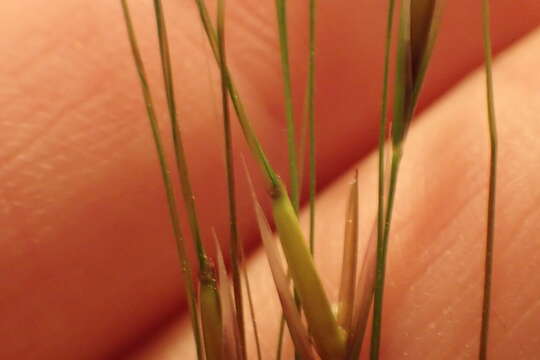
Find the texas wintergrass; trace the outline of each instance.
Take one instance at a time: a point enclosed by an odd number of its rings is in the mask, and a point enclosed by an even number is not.
[[[309,14],[309,39],[308,78],[305,107],[309,137],[309,195],[310,221],[308,243],[298,222],[301,170],[297,153],[304,154],[304,149],[297,150],[288,43],[286,0],[275,0],[282,69],[290,179],[290,194],[269,161],[245,110],[226,60],[224,0],[218,0],[216,17],[214,23],[204,0],[194,0],[221,78],[222,105],[231,243],[232,285],[228,280],[217,240],[218,274],[208,256],[202,240],[177,111],[170,54],[163,8],[160,0],[153,0],[155,13],[163,78],[174,147],[175,161],[192,239],[196,249],[199,273],[194,282],[192,267],[186,254],[184,240],[180,226],[176,200],[160,134],[151,94],[126,0],[121,0],[133,56],[138,73],[160,165],[187,295],[198,359],[247,359],[241,276],[243,253],[238,234],[235,198],[236,194],[229,109],[230,100],[238,118],[244,137],[266,180],[273,218],[281,246],[281,252],[272,238],[269,224],[252,190],[255,211],[277,291],[298,358],[331,360],[358,359],[372,301],[373,315],[370,353],[371,359],[379,359],[382,334],[382,316],[386,263],[398,175],[408,128],[412,120],[436,39],[441,5],[439,0],[401,0],[397,44],[393,115],[390,127],[387,117],[389,79],[395,0],[389,0],[388,9],[379,140],[378,203],[376,230],[376,250],[371,239],[364,256],[358,256],[358,184],[356,180],[351,187],[345,220],[344,250],[337,315],[333,311],[313,259],[315,212],[315,113],[314,101],[316,0],[310,0],[307,7]],[[479,359],[487,359],[493,244],[497,140],[495,122],[491,65],[491,43],[489,35],[489,2],[484,0],[484,34],[488,112],[491,150],[484,294]],[[249,280],[244,266],[243,271],[259,360],[261,355],[254,308],[249,289]],[[385,143],[389,140],[391,148],[390,168],[386,169]],[[293,300],[288,273],[295,290]],[[289,270],[283,268],[282,253]],[[280,344],[276,356],[281,357]]]

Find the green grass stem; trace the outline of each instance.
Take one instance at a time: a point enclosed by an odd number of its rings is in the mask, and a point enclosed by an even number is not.
[[[181,131],[179,124],[175,96],[168,38],[161,0],[154,0],[154,5],[158,35],[161,61],[169,114],[171,123],[176,165],[180,179],[181,189],[188,217],[188,221],[190,229],[196,248],[197,256],[199,263],[200,271],[203,272],[209,264],[201,237],[200,228],[195,204],[195,200],[189,176],[189,168],[187,162]]]
[[[494,234],[495,220],[496,190],[498,141],[494,100],[492,65],[492,48],[490,30],[490,6],[488,0],[483,0],[483,29],[485,60],[486,84],[486,91],[490,146],[490,161],[489,190],[487,210],[487,224],[484,280],[482,314],[479,359],[483,360],[487,359],[488,353],[491,300],[491,296],[493,265]]]
[[[290,186],[290,194],[294,209],[298,212],[300,204],[299,179],[296,138],[296,132],[294,118],[290,64],[289,55],[286,0],[275,0],[278,28],[281,64],[283,80],[285,105],[285,113],[287,129],[287,138],[289,158]]]
[[[240,271],[241,259],[237,222],[236,193],[233,156],[231,127],[229,105],[227,86],[225,77],[226,61],[225,36],[225,0],[218,0],[217,23],[217,35],[220,58],[220,65],[221,87],[225,150],[226,174],[227,179],[229,218],[229,228],[231,249],[230,251],[232,270],[232,275],[234,294],[234,299],[241,346],[240,353],[243,359],[247,359],[243,301]]]
[[[228,66],[224,63],[224,76],[231,100],[236,113],[245,138],[251,151],[261,167],[266,179],[272,187],[276,187],[279,182],[279,178],[270,163],[264,151],[248,117],[238,91],[235,86],[231,75]],[[198,9],[200,19],[206,34],[211,49],[214,55],[215,60],[218,65],[220,64],[219,48],[216,31],[210,19],[206,5],[204,0],[194,0]]]
[[[192,322],[193,332],[197,353],[197,358],[200,360],[203,358],[202,351],[202,342],[200,331],[199,315],[197,310],[191,266],[188,260],[178,215],[177,206],[169,170],[165,157],[164,149],[154,109],[154,105],[150,88],[148,83],[144,64],[138,46],[138,44],[131,18],[127,0],[121,0],[122,9],[126,25],[133,58],[141,85],[142,91],[156,149],[158,156],[161,172],[163,182],[166,193],[168,208],[175,239],[188,301],[188,308]]]
[[[316,210],[315,206],[316,184],[316,156],[315,142],[316,138],[315,129],[315,72],[316,64],[315,60],[316,38],[316,14],[317,0],[309,0],[309,41],[308,72],[307,95],[307,113],[309,132],[309,241],[311,254],[314,255],[315,237],[315,218]]]
[[[383,233],[384,231],[384,212],[385,206],[384,202],[385,186],[385,177],[384,173],[385,167],[385,152],[386,130],[388,122],[388,88],[389,82],[390,60],[393,26],[393,18],[395,6],[395,0],[389,0],[388,2],[384,62],[381,113],[379,128],[378,151],[378,194],[377,217],[377,258],[376,271],[379,281],[382,277],[382,258],[384,251]],[[378,359],[378,348],[380,341],[377,337],[381,335],[376,330],[372,335],[372,340],[371,338],[373,353],[372,359]],[[376,326],[374,318],[372,327]],[[374,305],[378,308],[382,306],[382,305]]]

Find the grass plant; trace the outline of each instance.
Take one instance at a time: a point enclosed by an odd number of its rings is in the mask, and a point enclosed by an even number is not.
[[[289,51],[286,0],[275,0],[284,97],[284,113],[289,159],[289,190],[285,185],[267,157],[245,109],[227,62],[225,28],[225,0],[218,0],[215,21],[208,10],[205,0],[194,1],[220,76],[229,218],[230,256],[232,268],[230,281],[216,234],[217,271],[204,246],[189,174],[189,164],[184,148],[175,95],[166,23],[161,0],[153,0],[162,73],[173,144],[174,157],[190,231],[196,251],[198,272],[197,277],[185,251],[185,242],[180,225],[177,202],[144,66],[126,0],[120,0],[157,152],[187,295],[198,360],[248,360],[243,291],[245,286],[254,332],[258,360],[263,358],[257,329],[256,312],[251,295],[237,223],[236,190],[229,101],[233,106],[245,140],[265,179],[279,243],[274,240],[269,221],[264,213],[247,174],[257,221],[283,313],[298,359],[351,360],[359,358],[371,308],[373,312],[369,354],[372,360],[379,359],[382,336],[382,319],[387,256],[389,249],[393,209],[397,194],[398,176],[408,129],[413,118],[435,43],[441,10],[441,0],[402,0],[400,4],[392,120],[388,121],[389,87],[392,37],[394,25],[395,0],[388,1],[378,152],[378,197],[377,218],[364,255],[359,253],[359,185],[356,177],[350,189],[345,220],[344,246],[337,314],[333,311],[330,299],[324,288],[313,257],[314,245],[316,178],[315,147],[315,98],[316,0],[307,2],[309,25],[306,100],[309,170],[309,233],[307,237],[300,228],[299,218],[302,167],[298,155],[306,152],[297,145]],[[489,1],[483,0],[487,95],[491,150],[484,292],[479,359],[487,359],[494,229],[497,152],[489,28]],[[282,339],[281,331],[277,354],[280,359]]]

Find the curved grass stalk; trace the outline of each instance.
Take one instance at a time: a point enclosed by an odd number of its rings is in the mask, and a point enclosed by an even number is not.
[[[491,295],[493,264],[494,233],[495,219],[496,188],[497,172],[497,161],[498,143],[494,99],[492,67],[492,50],[490,30],[490,8],[489,1],[483,0],[483,29],[485,60],[486,82],[486,93],[488,113],[488,118],[490,145],[490,163],[489,190],[487,210],[487,222],[486,245],[483,295],[482,318],[480,340],[479,360],[483,360],[487,359],[489,335],[489,326],[491,302]]]
[[[195,290],[193,282],[191,266],[187,257],[184,241],[180,225],[177,209],[176,199],[174,193],[169,169],[165,159],[165,155],[158,124],[154,109],[153,99],[147,79],[145,68],[140,53],[136,36],[131,18],[127,0],[121,0],[121,4],[126,25],[133,58],[135,63],[141,86],[146,107],[147,114],[151,127],[154,141],[160,165],[161,173],[167,197],[167,202],[175,239],[188,301],[188,307],[192,324],[198,359],[203,359],[202,350],[202,342],[200,331],[199,313],[196,305]]]

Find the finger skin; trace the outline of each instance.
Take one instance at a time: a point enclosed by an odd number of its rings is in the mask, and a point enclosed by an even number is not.
[[[0,179],[0,295],[0,358],[34,359],[103,358],[141,337],[177,311],[183,298],[179,272],[159,173],[118,2],[101,0],[91,2],[59,0],[53,6],[46,0],[24,0],[0,3],[0,31],[7,35],[0,39],[1,54]],[[366,153],[373,144],[380,85],[383,7],[377,0],[353,6],[344,1],[348,8],[330,5],[320,10],[318,120],[321,185]],[[166,3],[173,51],[181,116],[185,119],[184,133],[203,227],[207,232],[212,225],[226,239],[226,204],[219,111],[217,77],[191,2]],[[231,65],[249,111],[274,164],[282,174],[286,174],[285,140],[283,133],[281,89],[272,4],[246,1],[230,7],[229,53]],[[462,0],[449,4],[444,42],[452,44],[453,34],[459,35],[463,45],[449,57],[443,49],[425,93],[433,99],[480,61],[482,49],[473,36],[478,10]],[[494,2],[496,46],[499,50],[540,22],[540,13],[535,1],[526,1],[517,9],[511,0]],[[150,2],[130,1],[153,85],[158,89],[160,78]],[[291,38],[297,84],[303,84],[304,9],[291,8],[291,30],[302,29]],[[241,233],[249,240],[254,230],[249,201],[240,198]],[[166,130],[163,93],[156,93],[159,114]],[[235,128],[238,152],[248,153]],[[459,19],[459,32],[449,26]]]
[[[390,243],[384,315],[382,359],[475,359],[478,355],[485,235],[489,153],[483,72],[478,71],[442,98],[413,125],[406,146],[398,187],[395,215]],[[536,137],[540,130],[537,114],[540,110],[540,98],[533,95],[540,91],[540,73],[531,70],[540,60],[540,29],[496,60],[494,71],[500,144],[500,159],[498,175],[493,299],[489,359],[534,359],[540,351],[540,285],[540,245],[538,237],[540,230],[540,172],[538,166],[540,147]],[[318,211],[317,236],[316,258],[329,293],[336,300],[343,230],[343,222],[349,185],[355,175],[349,171],[319,196]],[[278,321],[279,305],[262,249],[255,254],[248,265],[257,308],[258,319],[267,358],[273,358]],[[189,326],[183,321],[178,321],[147,346],[127,357],[131,360],[193,358]],[[365,240],[370,232],[376,210],[376,153],[358,164],[362,227],[360,237]],[[303,222],[307,230],[307,217],[304,213]]]

